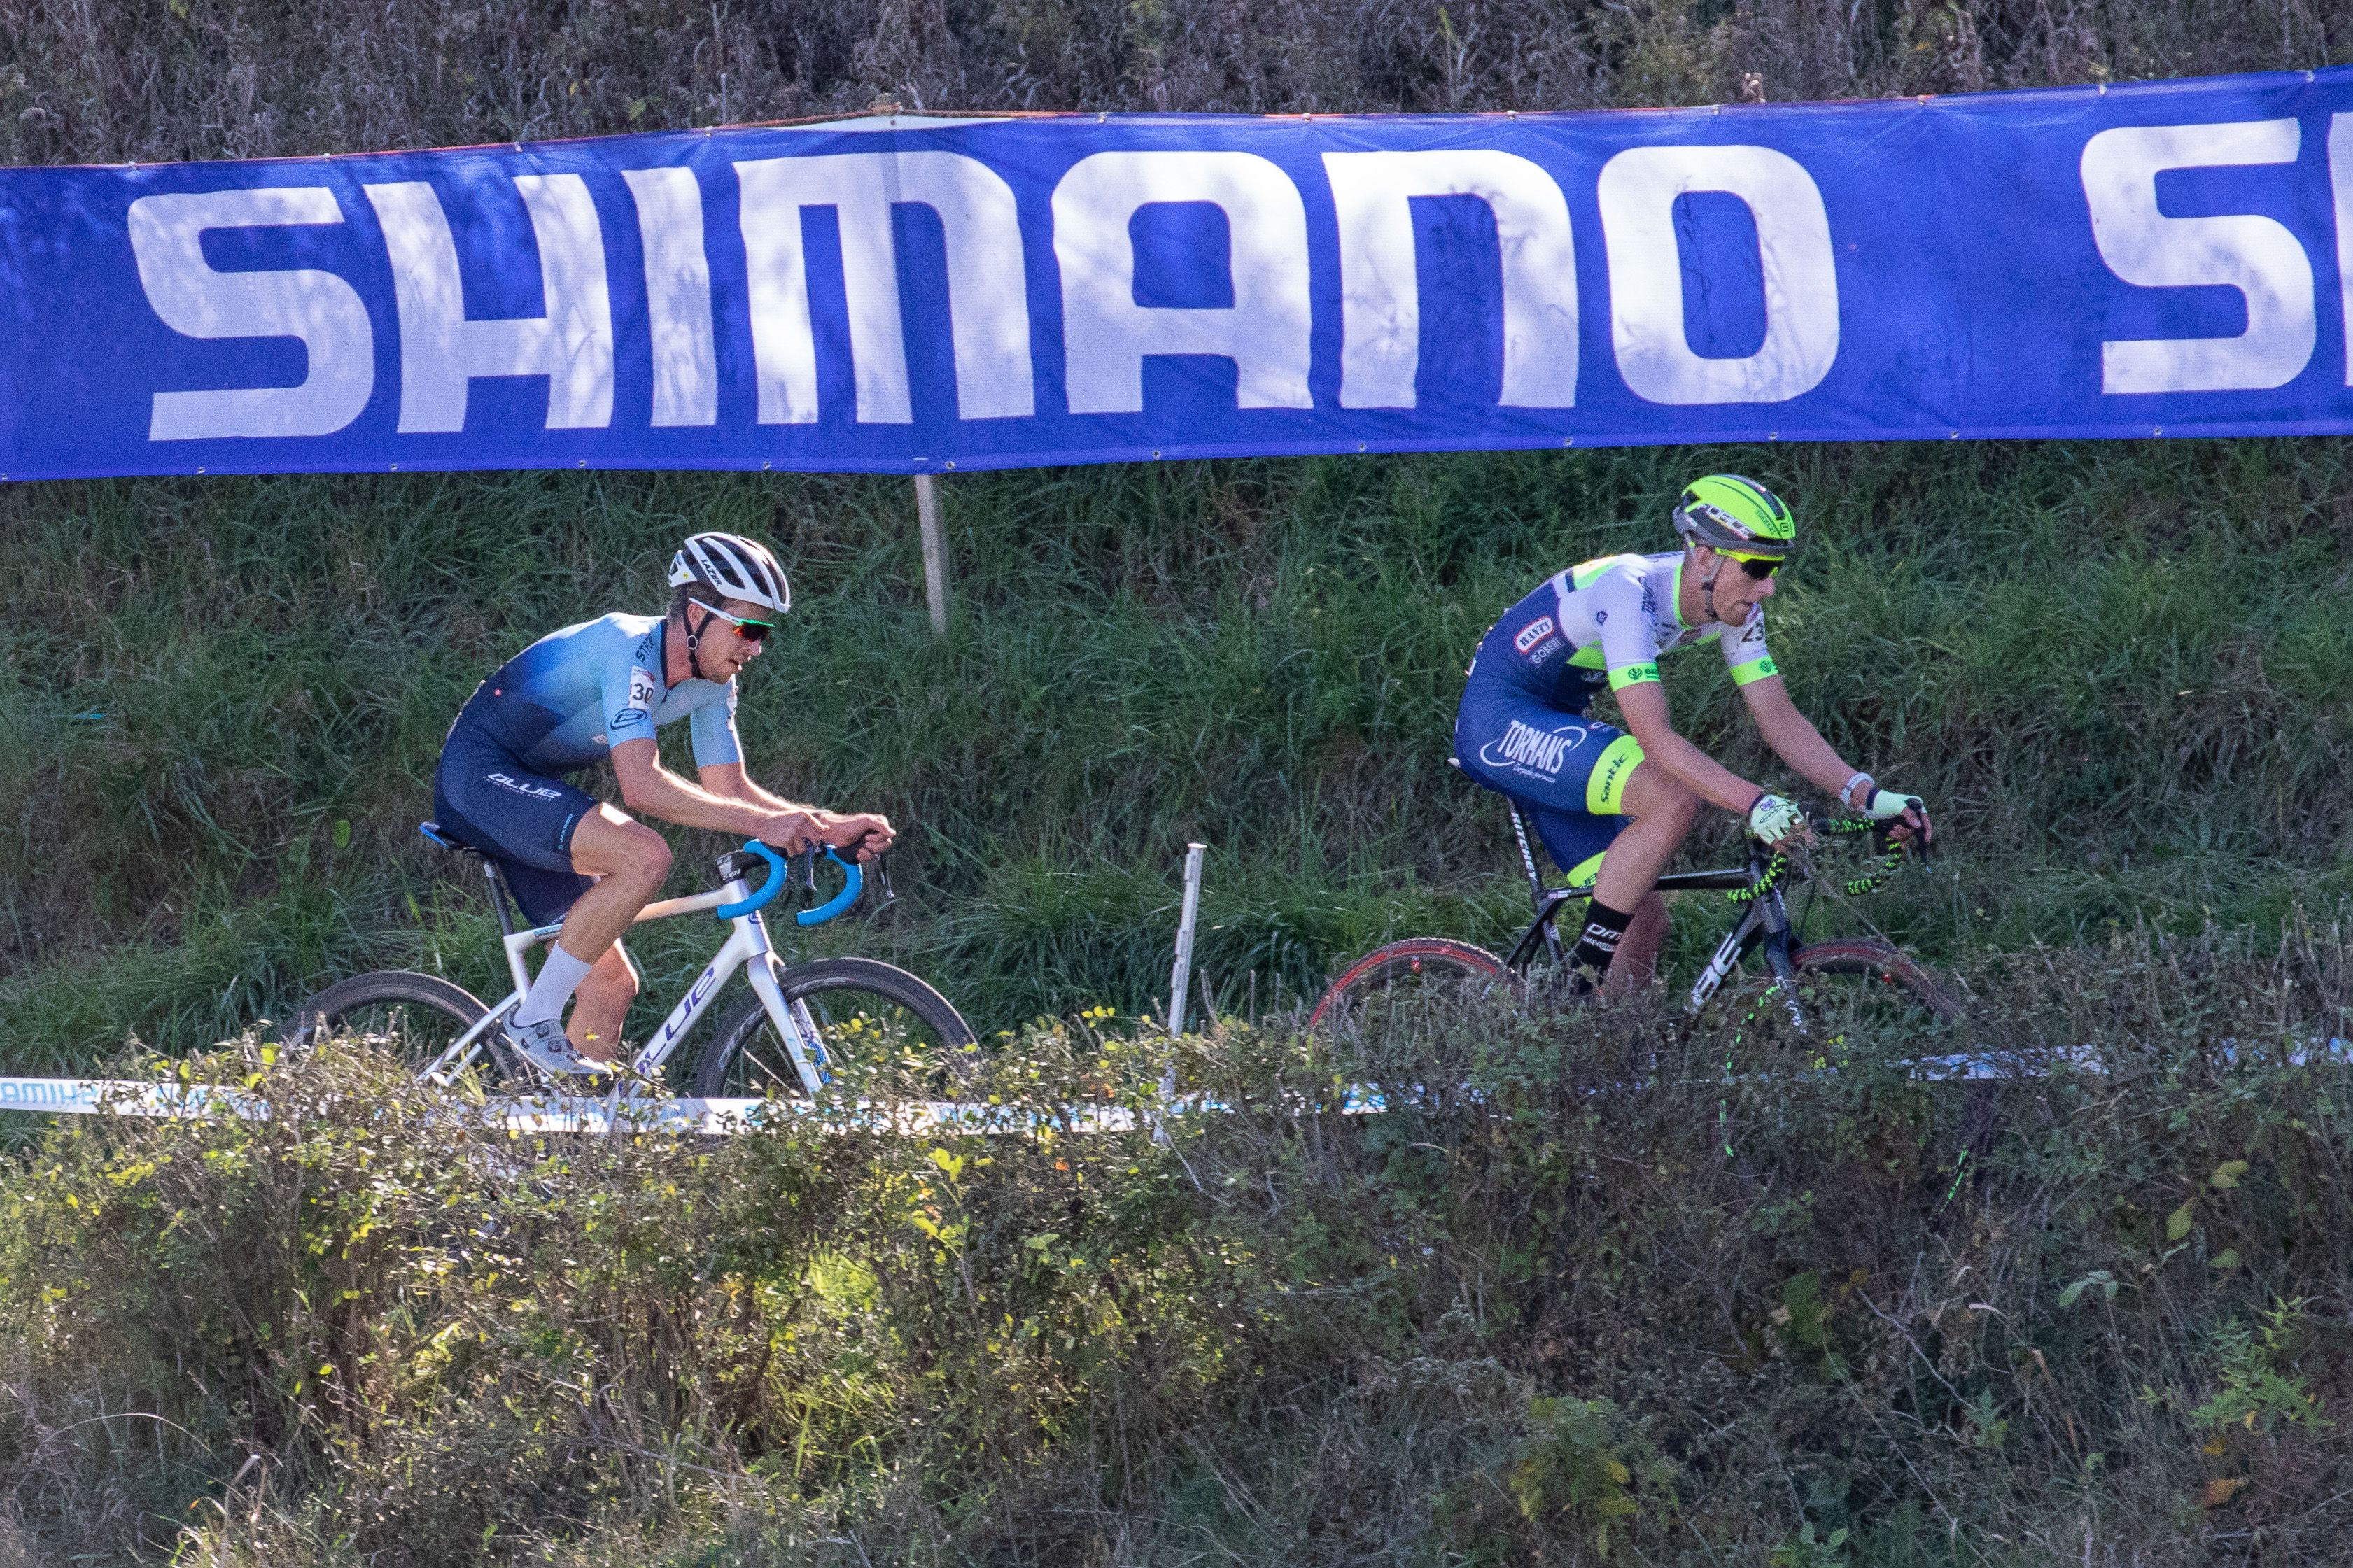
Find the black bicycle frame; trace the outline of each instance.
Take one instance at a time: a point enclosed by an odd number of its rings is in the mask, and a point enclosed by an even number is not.
[[[1686,1012],[1696,1016],[1738,965],[1761,945],[1769,969],[1780,984],[1795,1016],[1794,970],[1789,955],[1796,942],[1781,889],[1789,881],[1805,879],[1806,872],[1752,842],[1747,868],[1672,873],[1660,877],[1654,888],[1660,893],[1716,891],[1744,895],[1744,916],[1723,940],[1686,1000]],[[1525,974],[1541,953],[1557,966],[1567,962],[1567,944],[1556,926],[1563,907],[1591,898],[1591,888],[1546,888],[1535,862],[1519,805],[1507,800],[1514,831],[1534,905],[1534,918],[1506,954],[1505,963],[1513,972]]]

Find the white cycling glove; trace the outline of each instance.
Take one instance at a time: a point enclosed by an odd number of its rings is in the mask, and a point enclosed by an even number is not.
[[[1841,801],[1869,819],[1883,822],[1899,818],[1907,811],[1917,811],[1925,823],[1928,816],[1921,797],[1890,792],[1877,787],[1875,780],[1866,773],[1857,773],[1841,793]]]
[[[1748,832],[1767,845],[1778,844],[1803,832],[1808,825],[1804,810],[1795,802],[1768,793],[1759,795],[1747,811]]]
[[[1926,818],[1925,803],[1917,796],[1899,794],[1873,787],[1869,800],[1862,808],[1863,815],[1875,821],[1884,821],[1901,817],[1908,811],[1917,811]]]

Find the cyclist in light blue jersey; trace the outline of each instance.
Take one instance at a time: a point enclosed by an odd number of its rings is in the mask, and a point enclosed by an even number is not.
[[[663,616],[610,615],[557,631],[524,648],[476,689],[450,729],[435,778],[436,816],[443,832],[483,850],[498,864],[528,920],[565,926],[529,992],[501,1026],[510,1047],[551,1073],[607,1071],[638,977],[619,940],[667,876],[672,855],[659,834],[564,777],[610,757],[625,806],[668,822],[756,837],[790,851],[818,842],[870,860],[891,845],[894,830],[881,816],[837,814],[783,799],[754,784],[744,770],[734,722],[738,678],[791,603],[788,583],[771,552],[751,540],[722,532],[691,536],[671,562],[672,605]],[[661,766],[655,738],[659,727],[686,718],[698,776],[692,783]],[[569,1031],[560,1021],[576,994]]]
[[[1587,925],[1572,954],[1583,987],[1601,984],[1620,959],[1619,984],[1647,984],[1667,928],[1664,904],[1652,887],[1707,803],[1743,816],[1757,837],[1776,845],[1810,836],[1801,808],[1731,772],[1673,729],[1659,671],[1662,655],[1715,641],[1765,741],[1796,773],[1880,821],[1899,821],[1898,837],[1927,839],[1933,831],[1920,799],[1879,789],[1870,773],[1850,766],[1795,706],[1766,643],[1764,605],[1775,593],[1774,573],[1795,547],[1795,522],[1787,507],[1765,487],[1737,475],[1712,475],[1689,485],[1672,516],[1682,551],[1597,558],[1555,575],[1504,615],[1481,640],[1459,707],[1454,738],[1460,765],[1474,781],[1519,801],[1569,883],[1591,888]],[[1585,716],[1589,700],[1605,684],[1615,695],[1630,733]]]

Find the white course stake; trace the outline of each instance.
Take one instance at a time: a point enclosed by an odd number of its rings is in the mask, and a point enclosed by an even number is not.
[[[1188,842],[1185,865],[1183,900],[1170,983],[1167,1029],[1172,1040],[1182,1032],[1185,1018],[1206,847],[1200,842]],[[1175,1106],[1176,1095],[1176,1077],[1173,1057],[1161,1076],[1159,1094],[1163,1116]],[[1166,1130],[1155,1119],[1154,1141],[1166,1147],[1170,1142]]]
[[[914,478],[930,620],[935,637],[944,637],[947,631],[947,600],[946,550],[939,505],[936,476],[918,473]]]
[[[1170,983],[1167,1027],[1171,1037],[1183,1033],[1206,846],[1195,841],[1187,845],[1182,909]]]

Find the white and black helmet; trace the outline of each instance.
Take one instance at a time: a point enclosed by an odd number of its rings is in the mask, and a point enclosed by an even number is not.
[[[781,616],[790,610],[789,582],[774,554],[765,546],[739,535],[723,532],[702,532],[690,536],[671,561],[668,581],[675,588],[702,584],[726,599],[757,605]]]

